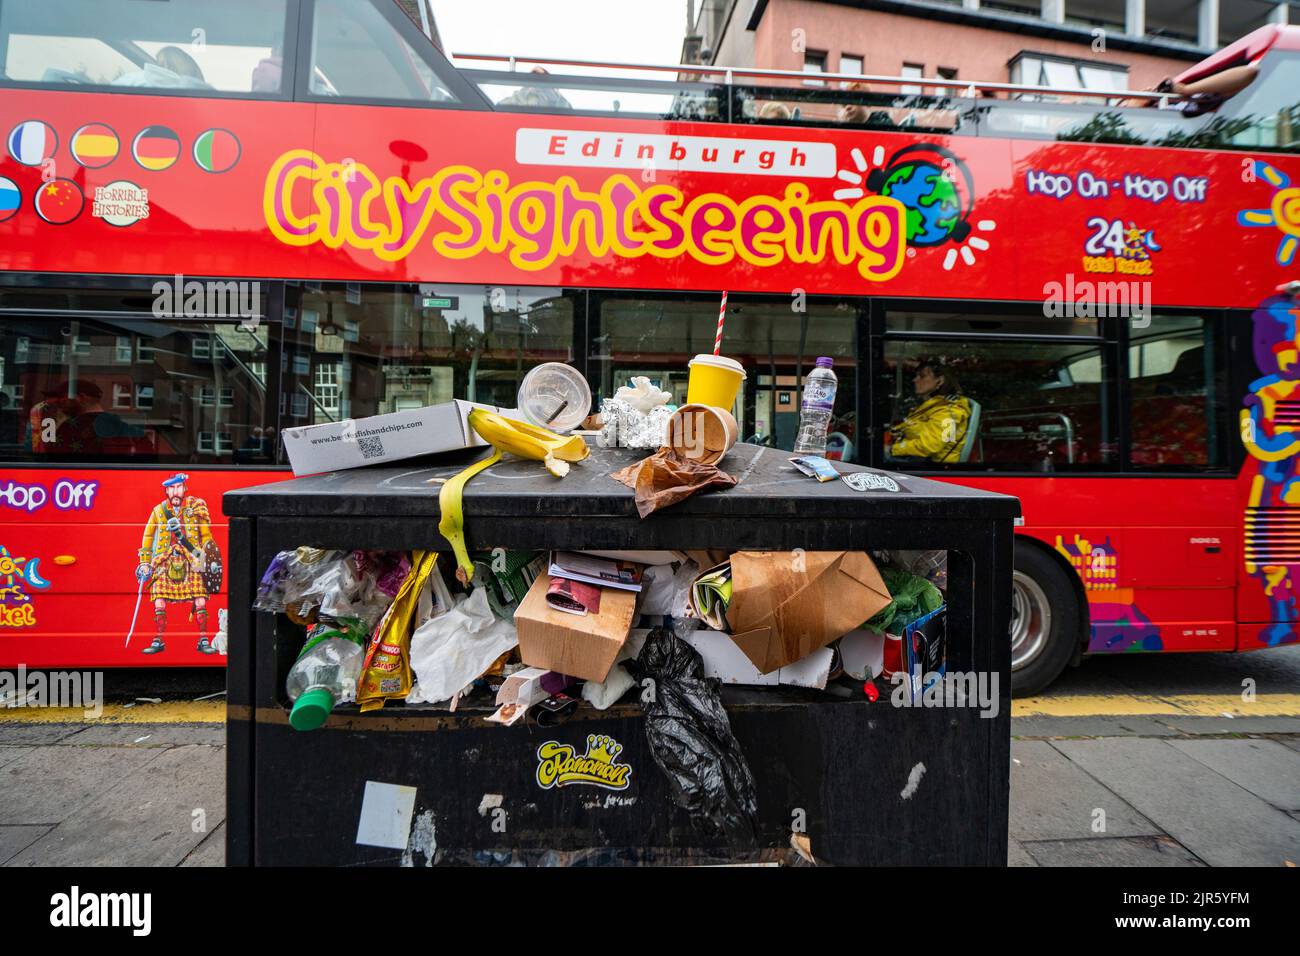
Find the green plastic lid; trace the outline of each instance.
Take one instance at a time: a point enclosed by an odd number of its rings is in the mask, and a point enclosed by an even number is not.
[[[295,702],[290,713],[290,724],[296,731],[305,731],[317,729],[323,724],[334,706],[333,696],[327,688],[317,687],[306,690]]]

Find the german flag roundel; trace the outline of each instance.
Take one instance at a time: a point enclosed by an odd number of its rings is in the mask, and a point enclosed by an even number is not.
[[[233,168],[241,157],[241,145],[233,133],[226,129],[214,128],[204,132],[196,139],[193,149],[194,159],[199,168],[210,173],[224,173]]]
[[[143,168],[150,171],[162,171],[172,166],[180,156],[181,144],[179,136],[170,128],[163,126],[151,126],[142,130],[135,138],[132,145],[133,156],[138,164]]]
[[[71,151],[77,162],[84,167],[94,169],[108,166],[117,156],[121,146],[116,132],[109,126],[99,123],[89,123],[77,130],[71,141]]]

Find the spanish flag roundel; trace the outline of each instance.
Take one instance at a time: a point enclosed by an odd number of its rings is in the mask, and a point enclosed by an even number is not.
[[[150,171],[163,171],[172,166],[180,156],[181,144],[179,136],[170,128],[163,126],[151,126],[142,130],[135,138],[132,145],[132,153],[137,163],[143,168]]]
[[[89,123],[77,130],[71,141],[71,151],[77,162],[84,167],[94,169],[101,168],[108,165],[117,157],[120,147],[120,141],[115,131],[109,126],[99,123]]]
[[[199,168],[209,173],[224,173],[234,167],[239,161],[241,154],[241,145],[233,133],[228,130],[220,128],[213,128],[204,132],[196,139],[193,149],[194,159]]]

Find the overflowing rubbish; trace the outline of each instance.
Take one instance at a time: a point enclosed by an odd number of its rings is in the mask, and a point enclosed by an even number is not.
[[[253,608],[284,616],[276,640],[301,633],[301,645],[280,678],[291,727],[304,732],[390,706],[449,713],[502,734],[584,720],[610,709],[619,720],[643,717],[645,743],[675,802],[699,830],[736,848],[756,845],[758,790],[725,708],[739,694],[869,704],[883,695],[875,682],[942,673],[946,663],[946,551],[763,551],[723,549],[591,550],[509,550],[481,540],[471,549],[463,504],[468,482],[510,455],[561,479],[589,456],[588,433],[575,432],[589,416],[592,398],[584,378],[569,366],[551,363],[532,369],[519,390],[517,413],[460,401],[424,410],[411,430],[426,448],[484,448],[482,457],[440,485],[438,528],[450,551],[332,550],[306,546],[278,553],[262,574]],[[746,372],[720,352],[724,305],[716,351],[691,360],[685,404],[643,375],[602,401],[598,445],[651,452],[608,475],[631,490],[642,519],[698,493],[734,487],[740,479],[726,470],[740,435],[734,412]],[[805,384],[798,454],[780,467],[825,483],[816,493],[843,494],[838,467],[824,457],[836,382],[829,360],[821,360]],[[563,773],[616,783],[632,772],[616,762],[624,744],[592,735],[584,752],[556,737],[528,741],[523,751],[538,755],[538,784],[564,786]],[[405,457],[410,449],[384,434],[379,461]],[[326,460],[299,439],[297,470]],[[575,480],[606,482],[609,455],[601,471]],[[898,484],[886,476],[867,475],[866,486]],[[329,467],[353,467],[344,452]],[[431,427],[457,434],[429,436]]]
[[[328,724],[332,715],[396,706],[442,709],[482,720],[487,727],[554,727],[614,708],[644,715],[645,743],[675,802],[700,832],[735,849],[754,847],[758,807],[754,780],[726,712],[726,694],[735,686],[757,694],[796,692],[867,705],[884,697],[877,682],[903,681],[918,695],[944,670],[947,649],[944,595],[946,552],[759,551],[497,551],[476,553],[468,585],[437,552],[329,551],[301,548],[276,555],[263,576],[254,606],[304,623],[302,647],[283,680],[291,727],[305,732]],[[556,606],[558,592],[582,607]]]

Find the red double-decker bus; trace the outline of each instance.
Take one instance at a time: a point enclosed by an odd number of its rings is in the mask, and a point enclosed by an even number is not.
[[[1016,494],[1024,505],[1016,552],[1013,652],[1017,693],[1041,689],[1081,654],[1253,650],[1294,642],[1300,533],[1295,453],[1300,439],[1300,308],[1283,287],[1300,277],[1300,30],[1269,26],[1182,75],[1178,93],[1134,95],[932,80],[921,94],[885,78],[811,86],[783,73],[678,67],[613,77],[559,62],[532,72],[479,56],[480,69],[455,68],[393,0],[229,0],[219,6],[197,0],[0,3],[0,499],[0,667],[221,665],[212,645],[225,600],[198,553],[226,547],[218,500],[228,488],[284,477],[281,429],[464,398],[511,406],[523,375],[540,361],[570,361],[603,397],[640,374],[683,396],[688,358],[711,345],[721,289],[730,291],[725,348],[748,372],[735,412],[747,440],[789,449],[798,420],[799,382],[818,356],[833,357],[840,385],[830,445],[836,457]],[[194,546],[193,564],[176,563],[156,546],[169,522]]]

